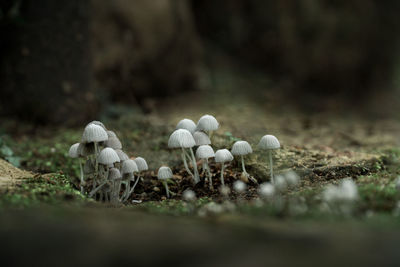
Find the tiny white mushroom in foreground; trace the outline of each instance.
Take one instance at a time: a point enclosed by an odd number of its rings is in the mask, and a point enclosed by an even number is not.
[[[288,185],[286,180],[284,176],[280,175],[277,175],[275,178],[274,184],[276,188],[279,192],[283,192],[287,190]]]
[[[166,180],[172,178],[173,176],[172,170],[169,167],[163,166],[164,167],[160,167],[158,171],[158,175],[157,175],[159,180],[161,180],[164,185],[168,199],[170,197],[170,193],[167,182]]]
[[[201,131],[197,131],[193,133],[193,137],[195,141],[196,145],[197,146],[206,145],[210,145],[211,143],[211,141],[208,135]]]
[[[291,170],[285,173],[284,176],[289,187],[294,187],[298,186],[300,182],[300,178],[297,174],[297,173]]]
[[[183,200],[188,202],[192,202],[196,200],[196,195],[194,191],[189,189],[188,189],[184,191],[182,195]]]
[[[246,171],[244,162],[244,158],[243,156],[247,155],[253,152],[253,151],[250,145],[247,141],[236,141],[233,145],[231,151],[233,153],[231,154],[236,156],[237,155],[241,157],[242,169],[243,173],[247,176],[248,176],[248,173]]]
[[[258,145],[258,147],[264,150],[267,150],[269,154],[270,165],[271,177],[271,182],[274,183],[273,170],[272,151],[280,148],[280,144],[278,140],[275,136],[271,135],[266,135],[262,137]]]
[[[178,129],[173,132],[170,137],[168,143],[168,147],[171,148],[181,148],[182,150],[182,159],[184,163],[184,165],[187,171],[192,177],[194,181],[194,183],[198,183],[200,181],[197,166],[196,160],[192,149],[196,144],[194,139],[192,135],[188,130],[182,129]],[[186,160],[186,153],[185,149],[187,148],[190,150],[191,154],[191,158],[194,170],[194,174],[190,171]]]
[[[236,192],[241,194],[242,193],[246,191],[247,187],[247,186],[243,181],[239,180],[238,180],[234,182],[233,187],[233,188]]]
[[[269,199],[273,197],[275,193],[275,188],[271,183],[265,182],[260,185],[258,189],[258,193],[261,197],[265,199]]]
[[[233,157],[231,153],[226,149],[219,149],[221,150],[217,150],[215,154],[215,160],[217,163],[221,163],[221,184],[224,185],[224,180],[223,173],[224,175],[225,162],[229,162],[233,160]]]
[[[208,164],[208,159],[211,158],[215,157],[215,154],[211,146],[207,145],[200,145],[196,151],[196,156],[197,158],[202,160],[203,162],[203,169],[207,170],[208,174],[208,178],[209,186],[210,190],[213,190],[212,177],[211,171]]]
[[[83,195],[84,191],[83,185],[84,183],[84,175],[83,171],[82,162],[80,158],[80,154],[78,150],[80,143],[75,143],[77,144],[72,145],[69,150],[69,157],[74,158],[78,158],[79,162],[80,170],[80,184],[81,192]]]
[[[191,133],[193,134],[194,133],[196,129],[196,125],[192,120],[188,119],[185,118],[178,122],[176,129],[183,129],[187,130]]]
[[[219,124],[215,117],[211,115],[203,115],[199,120],[197,124],[196,130],[199,131],[203,131],[207,132],[211,137],[211,133],[219,128]]]

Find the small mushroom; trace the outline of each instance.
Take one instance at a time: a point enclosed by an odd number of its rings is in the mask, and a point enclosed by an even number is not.
[[[253,152],[253,151],[250,145],[247,141],[236,141],[233,145],[232,149],[231,150],[232,155],[241,157],[242,170],[244,175],[249,176],[247,172],[246,171],[244,161],[244,156],[249,154]]]
[[[91,124],[93,124],[101,127],[105,130],[107,130],[105,126],[102,122],[94,120],[94,121],[91,122],[87,124],[87,126]]]
[[[117,137],[117,136],[114,131],[108,130],[106,131],[109,138],[112,137]]]
[[[237,193],[241,194],[245,192],[247,188],[247,186],[243,181],[239,180],[238,180],[233,183],[233,188]]]
[[[134,159],[135,162],[138,168],[139,173],[140,172],[148,170],[148,167],[147,163],[145,159],[141,157],[138,157]]]
[[[84,183],[84,175],[83,171],[82,162],[80,158],[81,155],[80,154],[78,150],[80,143],[75,143],[77,144],[72,145],[69,150],[69,157],[74,158],[78,158],[79,162],[80,170],[80,184],[81,192],[83,195],[84,191],[83,185]]]
[[[203,169],[208,171],[208,178],[209,186],[210,190],[213,190],[212,177],[211,171],[208,164],[208,159],[211,158],[215,157],[215,154],[211,146],[207,145],[200,145],[196,151],[196,156],[197,158],[202,160],[203,162]]]
[[[161,167],[160,167],[158,171],[158,175],[157,175],[159,180],[161,180],[164,185],[166,191],[167,197],[168,198],[170,197],[170,193],[171,193],[168,187],[167,180],[167,179],[171,179],[173,176],[172,170],[169,167],[163,166]]]
[[[104,143],[106,147],[108,147],[112,148],[116,150],[117,149],[122,149],[122,145],[120,141],[117,137],[110,137],[104,142],[106,143]]]
[[[211,136],[213,131],[217,130],[219,128],[219,124],[215,117],[211,115],[203,115],[199,120],[197,124],[196,130],[199,131],[204,131],[208,133],[211,138]]]
[[[119,162],[120,162],[120,160],[117,153],[114,149],[110,148],[107,147],[107,148],[102,149],[97,158],[98,163],[102,165],[102,166],[107,168],[107,172],[106,177],[108,176],[108,170],[109,172],[110,167],[113,167],[113,164]]]
[[[215,154],[215,160],[217,163],[221,163],[221,184],[224,185],[224,180],[223,173],[224,175],[225,162],[229,162],[233,160],[233,155],[226,149],[219,149],[221,150],[217,150]]]
[[[210,145],[211,143],[211,141],[208,135],[201,131],[197,131],[193,133],[193,137],[195,141],[196,146],[206,145]]]
[[[198,172],[197,168],[197,164],[195,158],[192,148],[196,145],[195,141],[192,135],[188,130],[182,129],[178,129],[173,132],[170,137],[168,143],[168,147],[171,148],[181,148],[182,150],[182,159],[184,163],[184,165],[187,171],[192,177],[194,181],[194,183],[198,183],[200,181]],[[190,156],[186,154],[185,148],[186,149],[187,148],[190,150],[191,154],[191,158],[194,170],[194,174],[191,172],[189,168],[186,159],[187,156],[190,160]]]
[[[117,168],[112,168],[109,170],[108,179],[112,184],[111,187],[111,196],[110,201],[115,204],[116,203],[119,201],[119,192],[122,176],[120,172]]]
[[[261,184],[260,185],[258,189],[258,193],[262,198],[267,199],[271,199],[275,193],[275,186],[270,183],[266,182]]]
[[[178,122],[176,129],[185,129],[189,131],[189,132],[193,134],[194,133],[196,129],[196,125],[192,120],[188,119],[185,118]]]
[[[126,159],[122,164],[121,171],[122,176],[127,178],[125,179],[127,180],[123,181],[125,184],[125,191],[122,197],[121,196],[121,200],[126,201],[133,192],[136,185],[139,180],[139,177],[137,177],[134,185],[132,189],[130,189],[130,183],[135,179],[134,174],[134,172],[139,172],[139,170],[137,165],[135,161],[130,159]]]
[[[120,162],[122,162],[129,159],[128,155],[120,149],[115,149],[116,152],[120,160]]]
[[[280,143],[276,137],[272,135],[266,135],[262,137],[258,145],[259,148],[265,150],[267,150],[269,154],[270,166],[271,178],[271,182],[274,183],[273,170],[273,164],[272,155],[272,151],[280,148]]]

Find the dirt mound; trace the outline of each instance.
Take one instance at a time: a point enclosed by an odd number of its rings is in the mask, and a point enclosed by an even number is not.
[[[23,178],[28,178],[33,176],[34,175],[30,172],[19,169],[15,167],[9,163],[1,159],[0,160],[0,190],[5,189],[11,187],[16,184],[20,183]]]

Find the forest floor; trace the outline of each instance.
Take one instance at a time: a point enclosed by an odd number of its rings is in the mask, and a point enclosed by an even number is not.
[[[260,265],[264,262],[274,265],[299,265],[315,263],[335,266],[339,264],[372,266],[377,265],[397,265],[400,261],[396,248],[400,240],[400,219],[397,215],[397,204],[400,198],[394,183],[400,173],[399,120],[390,116],[371,118],[344,109],[333,112],[305,113],[283,100],[279,94],[272,95],[259,88],[268,88],[273,85],[262,77],[235,73],[230,70],[210,75],[213,79],[202,81],[201,90],[161,101],[147,101],[150,113],[145,115],[136,108],[113,106],[104,112],[102,120],[109,129],[115,130],[129,156],[141,156],[147,159],[150,171],[144,173],[144,181],[138,185],[134,199],[144,201],[140,204],[129,204],[116,207],[96,202],[81,195],[77,189],[79,164],[66,156],[69,146],[79,141],[84,125],[79,129],[36,129],[5,121],[3,129],[16,134],[3,136],[3,140],[21,159],[23,172],[0,160],[0,236],[4,241],[2,251],[8,252],[10,263],[23,263],[26,259],[19,257],[17,252],[23,250],[42,264],[63,261],[60,266],[70,266],[77,261],[104,266],[129,261],[139,264],[210,265]],[[257,185],[249,182],[247,194],[232,193],[229,197],[222,197],[218,191],[211,192],[200,183],[197,187],[192,186],[180,160],[179,152],[167,149],[168,138],[179,119],[188,118],[197,121],[203,114],[212,114],[219,120],[221,127],[213,136],[213,149],[230,148],[234,141],[242,139],[253,145],[254,153],[246,158],[246,170],[260,182],[269,181],[269,170],[266,154],[255,147],[264,134],[273,134],[279,138],[282,147],[274,156],[276,174],[292,169],[301,176],[300,186],[283,194],[284,207],[278,210],[262,203],[257,194]],[[320,193],[329,184],[338,184],[340,179],[350,177],[357,183],[360,196],[352,214],[336,214],[322,209]],[[175,175],[170,187],[176,194],[172,200],[165,200],[162,186],[156,178],[156,170],[163,164],[171,166]],[[240,166],[236,160],[227,166],[226,179],[229,186],[240,177]],[[199,198],[194,204],[181,201],[183,191],[188,188],[193,189]],[[217,187],[219,176],[219,166],[211,164]],[[216,202],[220,210],[209,208],[212,202]]]

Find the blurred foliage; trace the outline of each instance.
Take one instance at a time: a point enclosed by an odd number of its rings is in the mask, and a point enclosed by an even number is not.
[[[20,167],[21,163],[21,158],[18,156],[14,155],[14,151],[6,144],[7,137],[3,136],[0,136],[0,158],[2,158],[6,160],[16,167]]]

